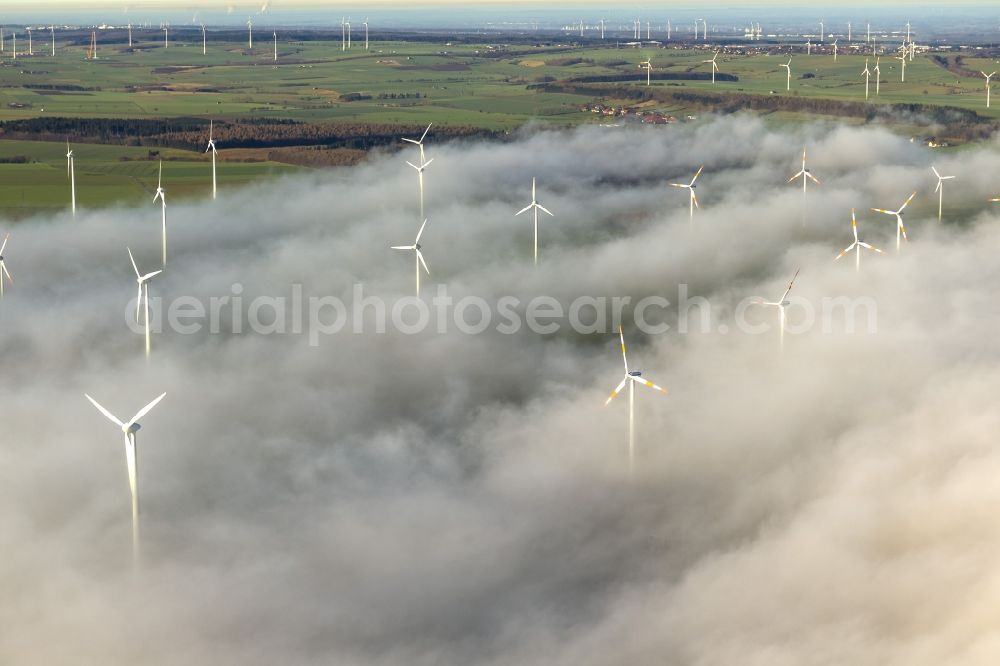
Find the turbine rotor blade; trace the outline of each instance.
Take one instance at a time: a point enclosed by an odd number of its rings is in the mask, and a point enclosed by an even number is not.
[[[141,274],[138,269],[136,263],[132,254],[130,250],[131,249],[127,247],[127,249],[129,256],[137,277],[138,279],[141,275]]]
[[[416,237],[415,244],[413,245],[415,245],[420,242],[419,241],[421,237],[426,225],[428,221],[429,220],[425,219],[422,224],[420,228]]]
[[[419,261],[422,266],[427,274],[430,275],[430,273],[426,263],[425,262],[422,254],[419,249],[415,249],[416,254]]]
[[[84,395],[103,415],[121,428],[127,428],[126,424],[121,421],[116,417],[112,413],[102,406],[88,394]]]
[[[666,394],[667,390],[641,377],[629,375],[634,382],[644,385],[648,387]]]
[[[629,377],[628,374],[621,382],[612,392],[606,401],[605,406],[609,404],[617,397],[628,381]]]
[[[554,217],[554,214],[552,213],[544,207],[539,204],[536,204],[537,208],[549,215]]]
[[[128,425],[130,426],[136,423],[140,419],[151,411],[166,395],[165,392],[144,407],[129,421]]]

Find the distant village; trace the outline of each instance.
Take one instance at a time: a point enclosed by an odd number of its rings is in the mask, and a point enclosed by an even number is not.
[[[660,111],[635,107],[606,105],[601,103],[594,103],[581,106],[579,110],[583,112],[587,112],[611,118],[622,118],[645,124],[660,125],[676,123],[680,120],[675,116],[666,114]],[[696,120],[696,116],[688,115],[683,120],[690,121]]]

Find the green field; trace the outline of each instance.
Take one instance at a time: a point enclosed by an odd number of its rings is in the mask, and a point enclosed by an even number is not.
[[[116,118],[160,118],[197,117],[233,121],[252,118],[327,123],[437,124],[506,131],[532,121],[562,126],[598,122],[602,119],[578,109],[594,96],[540,92],[531,85],[588,76],[635,76],[636,80],[614,85],[645,89],[645,79],[637,64],[649,57],[656,73],[709,72],[709,49],[635,48],[518,45],[499,50],[487,45],[374,42],[367,53],[360,46],[343,53],[339,41],[280,42],[277,63],[269,39],[248,53],[245,44],[209,42],[207,55],[202,55],[201,44],[176,41],[164,49],[160,32],[137,33],[136,49],[99,44],[98,60],[86,60],[86,46],[59,44],[54,58],[45,39],[35,41],[35,55],[11,59],[9,50],[0,55],[0,121],[42,117]],[[831,54],[793,55],[791,93],[785,93],[785,54],[719,54],[720,73],[738,76],[735,82],[692,80],[653,81],[652,89],[792,96],[857,102],[864,101],[863,67],[872,56],[842,51],[836,62]],[[79,206],[141,201],[155,189],[157,160],[164,158],[165,182],[172,197],[207,196],[210,186],[209,164],[202,152],[75,143]],[[64,144],[0,139],[0,161],[26,157],[27,163],[0,163],[0,213],[13,217],[68,205]],[[971,109],[992,119],[1000,118],[1000,104],[987,111],[982,77],[958,75],[935,63],[928,54],[920,54],[906,66],[906,83],[900,82],[899,59],[882,57],[880,93],[876,98],[874,77],[871,84],[871,103],[914,103]],[[220,145],[219,181],[222,188],[300,168],[268,161],[267,153],[248,156]],[[995,60],[969,57],[962,65],[968,71],[997,69]],[[785,122],[807,119],[796,113],[775,113],[776,121]],[[664,106],[659,110],[679,116],[688,111],[682,106]]]

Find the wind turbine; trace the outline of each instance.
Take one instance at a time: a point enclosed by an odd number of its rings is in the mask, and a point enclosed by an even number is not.
[[[824,22],[820,20],[820,32],[821,32],[820,36],[821,42],[825,41]]]
[[[778,65],[781,67],[786,68],[787,74],[786,87],[786,91],[790,91],[791,70],[790,65],[791,61],[791,57],[789,57],[788,63]]]
[[[901,75],[901,82],[905,82],[905,77],[906,57],[905,53],[896,59],[900,60],[902,64]]]
[[[29,48],[28,55],[33,56],[32,38],[32,34],[33,28],[27,26],[26,30],[28,34],[29,44]]]
[[[674,187],[687,189],[689,190],[690,208],[690,222],[693,222],[693,212],[695,207],[700,207],[696,196],[695,189],[696,187],[695,182],[704,168],[703,164],[698,170],[689,184],[671,183],[670,185]]]
[[[714,54],[712,59],[703,61],[703,63],[710,63],[712,68],[712,83],[715,84],[715,75],[719,68],[717,64],[718,50]]]
[[[802,166],[801,170],[790,178],[789,178],[788,183],[792,182],[798,178],[802,177],[803,193],[803,197],[805,197],[807,189],[807,184],[810,179],[819,186],[819,182],[806,167],[806,151],[804,148],[802,155]]]
[[[346,22],[347,46],[348,51],[351,47],[352,31],[350,20],[349,22],[349,18]]]
[[[833,56],[835,61],[837,60],[838,52],[838,47],[837,42],[839,41],[835,39],[832,44],[833,52]]]
[[[167,260],[166,223],[166,213],[165,192],[162,186],[162,161],[160,161],[159,168],[158,185],[153,199],[154,203],[158,198],[161,202],[162,218],[162,263],[165,268]]]
[[[635,384],[641,384],[663,393],[668,393],[665,389],[643,378],[641,371],[630,371],[628,366],[622,326],[619,330],[625,373],[624,377],[605,402],[605,406],[609,405],[619,394],[627,384],[628,390],[627,441],[630,471],[634,470],[635,438],[634,417],[635,391]]]
[[[165,49],[170,47],[169,46],[169,25],[168,25],[163,28],[164,30],[164,45]]]
[[[862,73],[863,76],[865,76],[865,96],[866,102],[869,98],[869,83],[870,79],[871,71],[868,66],[868,60],[866,57],[866,63],[865,68]]]
[[[368,51],[369,49],[369,27],[367,17],[363,23],[365,31],[365,50]]]
[[[248,30],[248,50],[252,52],[252,44],[253,46],[252,37],[252,17],[250,17],[247,22]]]
[[[876,96],[879,96],[880,92],[880,65],[879,67],[880,58],[876,57],[876,65],[873,70],[876,76]]]
[[[647,57],[647,61],[640,63],[640,68],[645,68],[647,72],[647,87],[650,87],[652,66],[651,62]]]
[[[433,161],[433,157],[432,159],[422,163],[418,166],[408,161],[406,163],[416,170],[418,174],[420,197],[420,215],[422,219],[424,215],[424,171]]]
[[[985,77],[986,81],[986,107],[990,109],[990,80],[997,72],[995,71],[988,75],[981,71],[981,74]]]
[[[810,39],[807,39],[806,45],[807,49],[807,55],[811,55],[811,48],[812,44]]]
[[[6,247],[10,234],[8,233],[4,238],[3,242],[0,246],[0,300],[2,300],[4,296],[4,292],[3,277],[6,276],[10,284],[13,284],[13,279],[5,265],[3,253]]]
[[[342,29],[342,52],[346,50],[346,26],[345,19],[342,17],[341,25]]]
[[[889,215],[894,215],[897,220],[897,252],[900,250],[901,238],[908,240],[902,218],[902,212],[912,200],[917,192],[913,192],[910,196],[902,205],[899,209],[895,211],[873,208],[871,210]]]
[[[429,276],[429,271],[423,257],[421,250],[420,239],[428,220],[425,218],[419,230],[413,245],[407,246],[391,246],[391,249],[402,250],[411,250],[415,252],[416,275],[416,295],[419,299],[420,293],[420,270],[421,264]]]
[[[787,297],[793,286],[796,278],[799,273],[800,269],[796,272],[783,295],[777,302],[767,302],[760,298],[756,298],[753,302],[758,305],[765,306],[779,307],[780,345],[780,350],[783,351],[785,330],[786,326],[786,308],[791,304]]]
[[[69,144],[67,139],[67,165],[68,175],[71,185],[71,208],[72,214],[75,218],[76,208],[75,179],[74,158],[73,151],[69,148]]]
[[[418,146],[420,150],[420,162],[423,163],[425,162],[424,146],[424,142],[431,127],[433,123],[430,123],[425,130],[423,134],[419,140],[417,140],[406,138],[401,139],[405,142],[408,142]]]
[[[274,60],[276,63],[278,58],[277,47],[277,43],[276,32],[277,31],[273,32],[274,48]]]
[[[600,21],[601,31],[601,39],[604,40],[605,38],[605,19],[601,19]]]
[[[137,291],[136,318],[136,322],[140,323],[140,309],[144,309],[145,315],[144,322],[145,346],[145,350],[147,361],[150,357],[151,351],[151,337],[149,314],[148,287],[147,283],[149,279],[163,272],[160,270],[150,273],[144,275],[140,273],[133,256],[129,248],[127,248],[128,253],[135,272],[138,286]]]
[[[203,56],[207,54],[207,39],[205,25],[202,23],[203,48]]]
[[[54,25],[50,25],[51,39],[51,53],[52,57],[55,57],[55,40]]]
[[[516,217],[530,210],[534,211],[534,262],[537,266],[538,250],[538,211],[540,210],[549,215],[555,217],[552,213],[537,202],[536,191],[536,179],[532,178],[532,200],[530,204],[515,214]]]
[[[939,194],[939,217],[938,215],[939,223],[942,219],[943,199],[943,184],[945,180],[954,179],[956,176],[941,176],[934,166],[931,167],[938,180],[935,192]]]
[[[132,47],[132,26],[130,22],[128,24],[128,44],[130,50]]]
[[[216,159],[217,153],[216,144],[213,137],[214,127],[214,120],[210,120],[210,138],[205,152],[207,153],[211,150],[212,158],[212,191],[213,199],[216,199],[217,191],[216,166]]]
[[[840,253],[834,260],[838,260],[853,250],[856,252],[856,272],[860,272],[860,264],[861,248],[863,247],[880,254],[885,254],[882,250],[875,247],[859,239],[855,214],[855,209],[852,208],[852,229],[854,237],[854,242]]]
[[[165,397],[166,393],[163,393],[143,408],[127,422],[122,422],[90,396],[85,394],[86,398],[107,418],[121,429],[125,436],[125,452],[131,498],[133,534],[133,561],[137,561],[139,549],[139,507],[137,483],[137,452],[136,447],[137,433],[142,426],[137,422],[147,414]]]
[[[852,40],[852,27],[851,22],[847,22],[848,32],[848,38],[849,44]]]

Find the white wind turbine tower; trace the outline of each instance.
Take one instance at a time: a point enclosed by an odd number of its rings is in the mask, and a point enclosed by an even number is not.
[[[628,366],[622,326],[619,330],[625,373],[624,377],[605,402],[605,406],[609,405],[628,384],[628,409],[626,434],[630,471],[634,471],[635,441],[634,412],[635,398],[634,392],[636,382],[663,393],[668,393],[665,389],[643,378],[641,371],[630,371]]]
[[[207,54],[207,38],[205,26],[206,25],[202,24],[203,48],[203,56]]]
[[[820,20],[820,38],[821,42],[825,41],[824,22]]]
[[[903,55],[897,58],[901,61],[902,68],[901,69],[901,82],[905,82],[906,55],[904,51]]]
[[[897,253],[900,249],[901,243],[901,238],[907,240],[905,226],[903,225],[902,212],[912,200],[915,196],[917,192],[913,192],[898,210],[893,211],[882,209],[872,208],[873,211],[895,216],[897,221]]]
[[[346,22],[347,46],[348,51],[352,46],[351,42],[352,38],[352,30],[350,20],[349,22],[349,18]]]
[[[75,177],[74,158],[73,152],[70,148],[67,139],[67,165],[68,175],[71,185],[71,208],[72,214],[75,218],[76,208]]]
[[[248,29],[248,50],[252,52],[252,48],[253,44],[252,39],[252,17],[248,19],[247,23]]]
[[[12,55],[12,60],[16,61],[17,54],[16,43],[16,32],[12,30],[12,38],[13,42]]]
[[[166,213],[165,192],[162,186],[162,161],[160,161],[159,168],[158,185],[153,199],[154,203],[158,198],[161,202],[162,220],[162,263],[165,268],[167,260],[166,222]]]
[[[4,286],[3,281],[4,275],[8,279],[9,283],[13,285],[13,280],[5,264],[3,253],[6,247],[10,234],[7,233],[0,247],[0,300],[2,300],[4,296]]]
[[[873,71],[876,77],[876,96],[879,96],[880,92],[880,68],[879,64],[880,62],[880,58],[876,57],[876,64]]]
[[[128,45],[131,50],[132,47],[132,26],[130,22],[128,24]]]
[[[783,352],[784,341],[784,337],[786,326],[786,308],[791,304],[787,297],[793,286],[800,269],[797,270],[788,287],[780,299],[775,302],[767,302],[760,298],[753,299],[754,304],[779,308],[779,325],[780,329],[779,340],[779,349]]]
[[[537,202],[536,189],[536,179],[532,178],[532,200],[530,204],[515,214],[516,217],[530,210],[534,211],[534,262],[537,266],[538,250],[538,211],[540,210],[549,215],[555,217],[552,213]]]
[[[866,63],[865,68],[862,73],[865,78],[865,96],[866,102],[869,98],[869,86],[871,71],[868,65],[868,60],[866,57]]]
[[[804,148],[802,155],[802,166],[801,170],[790,178],[789,177],[788,184],[799,178],[802,177],[803,193],[803,197],[806,196],[808,180],[812,180],[815,184],[819,185],[819,182],[806,167],[806,151]]]
[[[168,25],[163,28],[164,32],[164,45],[165,49],[170,47],[169,46],[169,25]]]
[[[125,451],[129,485],[131,494],[133,549],[133,562],[137,561],[139,550],[139,507],[137,483],[137,463],[136,436],[141,427],[138,421],[147,414],[165,397],[166,393],[163,393],[143,408],[127,422],[123,422],[116,417],[87,394],[85,396],[102,414],[121,429],[125,436]]]
[[[838,46],[837,44],[838,40],[834,40],[832,44],[833,54],[834,60],[836,61],[837,60],[838,52]]]
[[[129,248],[127,248],[130,259],[136,274],[137,285],[136,322],[140,323],[140,310],[144,310],[144,321],[145,353],[147,360],[151,357],[151,335],[149,313],[148,286],[147,282],[153,277],[161,273],[162,270],[155,271],[144,275],[140,273],[133,256]]]
[[[704,167],[702,165],[698,170],[689,184],[671,183],[670,185],[674,187],[686,189],[689,191],[690,207],[690,222],[693,222],[693,212],[695,208],[699,206],[695,191],[696,186],[695,183]]]
[[[981,71],[981,74],[985,77],[986,81],[986,107],[990,109],[990,80],[997,72],[995,71],[988,75],[985,74],[985,72]]]
[[[210,136],[205,153],[211,152],[212,158],[212,191],[213,199],[216,199],[217,193],[216,164],[217,151],[215,142],[213,137],[214,127],[214,120],[210,120]]]
[[[54,58],[55,54],[55,40],[54,25],[50,25],[51,39],[51,54]]]
[[[369,49],[369,30],[368,19],[366,18],[363,24],[365,31],[365,50],[368,51]]]
[[[812,44],[810,39],[807,39],[806,45],[807,51],[807,55],[811,55],[811,48]]]
[[[29,48],[28,55],[33,56],[32,38],[32,34],[33,28],[27,26],[26,30],[28,34],[29,44]]]
[[[716,83],[715,82],[715,76],[719,69],[717,62],[717,58],[719,53],[717,50],[714,54],[712,59],[703,61],[703,63],[710,63],[712,68],[712,84]]]
[[[672,25],[671,21],[668,18],[667,27],[667,39],[669,40],[671,39]]]
[[[391,246],[391,249],[402,250],[411,250],[415,252],[415,259],[416,269],[415,273],[416,283],[416,296],[420,298],[420,270],[421,264],[429,276],[429,271],[423,257],[421,250],[420,239],[428,220],[425,218],[419,230],[413,245],[407,246]]]
[[[341,25],[342,29],[342,52],[346,50],[346,26],[345,19],[342,17]]]
[[[790,56],[787,64],[781,64],[778,66],[785,68],[787,72],[786,85],[786,90],[790,91],[791,70],[790,66],[791,60]]]
[[[848,42],[850,43],[852,40],[852,26],[851,22],[847,22],[848,34]]]
[[[955,179],[955,176],[941,176],[934,166],[931,167],[938,180],[935,192],[939,194],[939,217],[938,215],[939,223],[942,219],[943,203],[943,184],[945,180]]]
[[[605,19],[601,19],[600,21],[601,31],[601,39],[604,40],[605,38]]]
[[[274,61],[277,62],[278,57],[277,48],[277,44],[276,31],[273,32],[274,48]]]
[[[837,261],[853,250],[856,252],[856,272],[860,272],[860,264],[861,248],[865,248],[880,254],[885,254],[882,250],[875,247],[859,239],[855,213],[855,209],[852,209],[852,229],[854,237],[854,242],[846,248],[833,260]]]
[[[649,87],[651,82],[651,76],[652,66],[651,62],[648,57],[647,60],[639,64],[639,67],[646,69],[647,73],[647,87]]]

